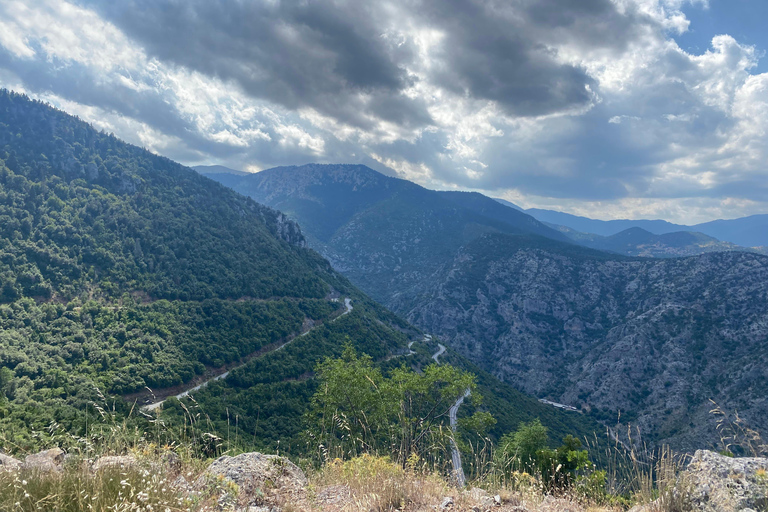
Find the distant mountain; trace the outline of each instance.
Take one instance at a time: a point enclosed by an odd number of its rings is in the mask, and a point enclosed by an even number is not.
[[[683,231],[693,231],[692,227],[674,224],[663,220],[612,220],[606,221],[593,219],[550,210],[531,208],[524,211],[541,221],[552,224],[562,225],[581,232],[591,233],[603,236],[610,236],[634,227],[639,227],[653,234],[662,234]]]
[[[763,214],[729,220],[717,220],[691,226],[694,230],[699,231],[713,237],[747,247],[764,247],[768,246],[768,214]]]
[[[637,227],[654,234],[659,235],[677,232],[698,232],[721,241],[748,248],[768,246],[768,214],[756,215],[730,220],[718,220],[692,225],[683,225],[671,223],[663,220],[612,220],[606,221],[588,218],[551,210],[533,208],[529,209],[522,209],[510,202],[502,199],[495,199],[500,203],[528,214],[545,224],[563,226],[579,232],[588,233],[604,236],[612,236],[628,229]]]
[[[259,202],[282,211],[301,224],[310,244],[369,294],[386,304],[388,297],[402,289],[423,284],[440,264],[449,260],[461,245],[488,232],[537,235],[567,242],[567,237],[537,221],[529,215],[504,207],[493,200],[477,193],[431,191],[408,181],[386,176],[362,165],[323,165],[311,164],[298,167],[280,167],[245,176],[214,174],[208,176]]]
[[[494,199],[499,203],[517,210],[522,212],[526,211],[524,209],[509,201],[503,199],[497,198]]]
[[[592,248],[629,256],[658,257],[666,258],[691,256],[711,252],[738,251],[760,252],[726,242],[722,242],[712,237],[697,232],[673,232],[660,235],[656,235],[638,227],[631,228],[607,237],[588,233],[582,233],[563,226],[550,225],[581,245]]]
[[[625,432],[628,424],[640,427],[642,439],[686,449],[716,444],[718,438],[709,398],[737,410],[756,427],[768,423],[768,357],[763,346],[768,333],[768,257],[744,252],[715,252],[688,258],[662,259],[632,258],[578,246],[524,213],[478,194],[430,191],[403,181],[384,177],[362,166],[311,166],[275,169],[243,178],[234,188],[284,212],[301,223],[309,242],[356,284],[419,327],[440,334],[452,347],[487,371],[537,396],[593,412],[613,427],[620,416]],[[580,242],[598,245],[604,250],[662,255],[697,247],[701,250],[720,243],[701,233],[655,234],[633,228],[604,237],[585,234]]]
[[[300,438],[303,417],[315,388],[314,367],[327,357],[338,357],[347,342],[386,369],[405,363],[420,367],[430,362],[438,340],[425,340],[424,334],[364,295],[310,248],[297,225],[283,214],[236,193],[179,164],[126,143],[52,107],[0,89],[0,429],[4,443],[16,450],[69,442],[79,444],[87,428],[104,428],[103,417],[132,431],[134,426],[151,438],[163,422],[162,436],[195,428],[199,418],[207,435],[228,432],[253,445],[301,455],[308,447]],[[450,350],[445,359],[457,366],[478,371],[479,389],[498,421],[491,434],[496,437],[517,427],[518,423],[538,417],[557,435],[594,433],[599,427],[588,417],[546,407],[484,372]],[[216,375],[224,377],[195,392],[195,402],[166,401],[156,423],[137,408],[157,396],[172,396]],[[352,311],[341,316],[345,298],[351,300]],[[153,442],[172,443],[180,440],[163,436]]]
[[[220,165],[198,165],[191,168],[195,170],[201,174],[230,174],[234,175],[241,176],[249,174],[250,173],[233,169]]]

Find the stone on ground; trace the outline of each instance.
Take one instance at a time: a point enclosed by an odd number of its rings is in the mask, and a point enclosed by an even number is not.
[[[14,471],[20,468],[22,463],[18,460],[12,457],[2,453],[0,453],[0,471]]]
[[[210,483],[211,478],[221,478],[226,481],[236,484],[239,490],[238,501],[245,501],[250,505],[262,505],[269,501],[271,496],[280,495],[284,496],[288,495],[297,496],[302,494],[307,483],[306,477],[300,468],[287,459],[274,455],[267,455],[256,452],[240,454],[234,457],[223,456],[212,463],[194,485],[197,490],[204,490]]]
[[[29,469],[43,472],[60,471],[65,458],[65,452],[59,448],[53,448],[34,454],[28,455],[22,464],[22,469]]]

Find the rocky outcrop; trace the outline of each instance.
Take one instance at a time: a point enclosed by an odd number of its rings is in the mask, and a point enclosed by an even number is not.
[[[134,456],[105,456],[99,458],[94,461],[91,467],[93,472],[97,472],[108,468],[131,469],[138,467],[138,462]]]
[[[728,457],[708,451],[701,450],[696,452],[686,469],[679,476],[674,487],[663,494],[655,503],[636,507],[630,512],[665,512],[669,510],[684,512],[748,512],[768,510],[768,458],[738,458]]]
[[[2,453],[0,453],[0,472],[5,471],[15,471],[21,467],[22,462],[12,457]]]
[[[423,290],[406,290],[387,304],[416,325],[439,336],[447,344],[486,369],[529,394],[598,414],[598,418],[615,425],[618,415],[640,431],[644,441],[668,443],[678,450],[690,451],[719,442],[711,399],[736,411],[748,425],[757,426],[768,424],[768,354],[763,347],[768,334],[768,258],[748,253],[720,253],[675,260],[633,259],[492,234],[464,247],[451,262],[435,273]]]
[[[43,472],[56,471],[61,471],[65,458],[65,452],[59,448],[53,448],[34,454],[28,455],[22,464],[22,469],[39,471]]]
[[[287,459],[276,455],[268,455],[256,452],[239,454],[235,457],[225,456],[220,457],[209,466],[202,476],[198,478],[193,487],[199,491],[204,491],[211,487],[212,482],[223,483],[230,483],[236,485],[237,492],[226,491],[220,500],[227,503],[236,502],[242,506],[259,506],[270,504],[272,496],[280,495],[283,500],[287,496],[302,496],[308,480],[300,468]]]
[[[691,495],[691,502],[695,510],[710,512],[744,511],[745,509],[768,510],[768,458],[735,458],[723,456],[709,451],[697,451],[684,474],[688,484],[692,486]]]

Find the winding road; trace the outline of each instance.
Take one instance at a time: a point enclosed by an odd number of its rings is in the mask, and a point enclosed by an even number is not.
[[[451,446],[453,470],[454,476],[459,487],[464,487],[466,483],[466,479],[462,466],[460,452],[453,436],[451,439]],[[458,398],[454,404],[449,408],[449,418],[451,429],[455,433],[457,429],[457,413],[465,398],[470,396],[470,389],[466,389],[464,395]],[[439,365],[438,358],[446,351],[446,347],[438,342],[438,351],[432,355],[432,359]],[[425,335],[425,341],[431,340],[431,335]]]
[[[437,363],[439,364],[438,357],[441,355],[446,351],[446,347],[438,342],[438,351],[434,354],[432,355],[432,359]]]
[[[186,397],[190,394],[203,388],[212,382],[226,378],[231,371],[246,365],[250,361],[246,361],[240,365],[236,366],[197,385],[178,394],[171,396],[178,399]],[[260,357],[270,353],[277,352],[296,339],[310,333],[314,329],[323,323],[316,325],[273,349],[258,356]],[[338,316],[332,319],[331,323],[337,320],[341,317],[350,313],[353,309],[351,298],[344,298],[344,304],[345,310]],[[142,406],[140,409],[144,411],[153,411],[161,407],[164,401],[171,397],[168,397],[156,402]]]

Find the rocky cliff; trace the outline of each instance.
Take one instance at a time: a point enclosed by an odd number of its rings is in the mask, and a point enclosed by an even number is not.
[[[392,298],[390,305],[416,323],[441,336],[457,350],[531,394],[596,412],[606,422],[630,423],[651,440],[670,442],[679,448],[692,449],[718,440],[710,399],[731,410],[737,410],[753,427],[768,426],[768,349],[768,257],[742,253],[715,253],[692,258],[665,260],[634,259],[507,236],[487,236],[464,247],[451,262],[442,267],[424,287]]]

